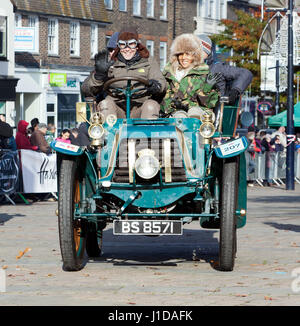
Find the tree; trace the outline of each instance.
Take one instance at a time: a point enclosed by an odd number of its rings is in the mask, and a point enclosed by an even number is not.
[[[224,26],[225,30],[220,34],[216,34],[211,37],[214,43],[220,47],[222,52],[225,52],[233,49],[233,55],[226,60],[236,63],[237,66],[246,68],[253,73],[253,80],[251,86],[251,91],[252,95],[256,95],[260,94],[260,63],[257,59],[257,52],[259,39],[267,20],[265,18],[262,23],[259,18],[260,12],[253,12],[249,14],[241,10],[234,10],[237,16],[237,20],[222,19],[220,24]]]

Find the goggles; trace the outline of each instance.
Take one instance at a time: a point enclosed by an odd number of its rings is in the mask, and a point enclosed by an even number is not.
[[[131,49],[135,49],[137,47],[138,43],[138,41],[134,39],[132,39],[127,41],[121,40],[119,40],[118,43],[118,47],[121,49],[126,49],[124,48],[129,47]]]

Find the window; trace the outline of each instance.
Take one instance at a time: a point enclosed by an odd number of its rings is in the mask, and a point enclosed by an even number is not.
[[[210,0],[208,1],[207,16],[209,18],[213,18],[214,1],[215,0]]]
[[[226,9],[225,0],[220,0],[220,19],[226,19]]]
[[[167,19],[167,0],[160,0],[160,19]]]
[[[141,14],[141,0],[133,0],[133,15],[140,16]]]
[[[58,55],[58,20],[56,19],[49,19],[48,22],[48,54],[53,55]]]
[[[165,42],[160,42],[160,69],[163,70],[167,62],[167,43]]]
[[[152,40],[147,40],[146,42],[146,46],[151,56],[154,56],[154,41]]]
[[[104,0],[104,1],[106,8],[107,9],[111,9],[109,10],[113,9],[113,5],[112,7],[113,3],[112,5],[112,0]]]
[[[91,27],[91,35],[90,33],[91,39],[91,57],[94,57],[95,55],[98,51],[98,25],[94,24],[92,24]]]
[[[34,52],[38,53],[39,51],[39,23],[38,16],[29,16],[28,19],[28,26],[34,28]]]
[[[80,27],[79,22],[73,22],[70,22],[70,55],[73,56],[79,56],[80,54],[80,38],[79,40],[80,34]]]
[[[0,59],[6,59],[7,57],[7,17],[1,16],[0,17]]]
[[[147,17],[154,17],[154,0],[147,0]]]
[[[127,0],[119,0],[119,11],[127,11]]]

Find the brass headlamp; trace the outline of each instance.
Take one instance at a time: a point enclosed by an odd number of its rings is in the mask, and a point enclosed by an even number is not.
[[[102,113],[98,112],[93,112],[90,120],[91,122],[88,131],[89,136],[92,138],[91,146],[100,146],[101,142],[101,139],[104,133],[104,129],[102,125],[104,121],[104,117]]]
[[[215,127],[213,123],[214,118],[214,114],[205,112],[201,117],[201,121],[202,123],[199,130],[200,134],[204,139],[204,144],[210,144],[211,142],[211,137],[214,135],[215,131]]]

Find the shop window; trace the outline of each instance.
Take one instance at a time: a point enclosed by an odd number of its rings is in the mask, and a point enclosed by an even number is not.
[[[7,59],[7,17],[0,16],[0,61],[1,59],[3,60]]]
[[[0,115],[5,115],[6,113],[6,102],[0,102]]]

